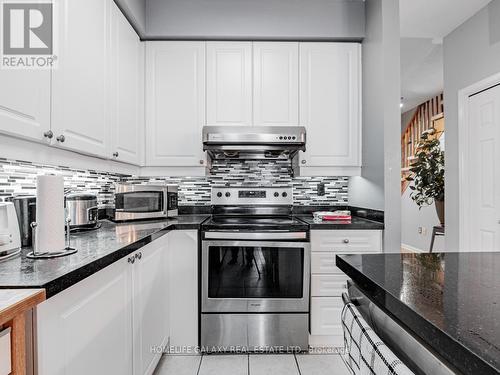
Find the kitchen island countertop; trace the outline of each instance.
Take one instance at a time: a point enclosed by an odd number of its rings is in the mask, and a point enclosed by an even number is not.
[[[488,252],[464,253],[448,253],[420,254],[406,253],[358,255],[338,255],[335,262],[376,305],[396,319],[426,345],[438,353],[463,374],[500,374],[500,253]]]
[[[51,259],[30,259],[25,256],[33,249],[24,247],[20,256],[0,262],[0,289],[12,289],[23,288],[34,289],[41,288],[45,289],[47,299],[142,247],[172,230],[178,230],[199,229],[202,223],[209,215],[181,215],[174,218],[165,220],[116,223],[103,219],[101,228],[91,231],[76,233],[71,235],[71,246],[77,249],[77,253],[63,257]]]

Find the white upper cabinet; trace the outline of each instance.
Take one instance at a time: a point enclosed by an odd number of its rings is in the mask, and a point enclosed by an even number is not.
[[[52,129],[54,133],[53,144],[65,148],[88,154],[104,157],[108,157],[108,148],[107,141],[110,110],[109,95],[109,78],[108,69],[110,48],[109,41],[110,9],[111,1],[95,0],[68,0],[59,2],[59,55],[58,68],[53,70],[52,90]]]
[[[306,127],[307,133],[307,151],[302,154],[301,167],[308,167],[361,167],[361,49],[360,44],[352,43],[300,43],[300,124]],[[322,172],[328,172],[327,168]]]
[[[207,90],[206,94],[207,108],[207,125],[252,125],[252,42],[208,42],[207,47]]]
[[[50,130],[50,88],[51,70],[2,70],[0,72],[0,132],[32,140],[41,141],[44,139],[43,133]]]
[[[299,49],[299,43],[255,42],[253,45],[253,94],[253,124],[259,126],[271,126],[282,125],[293,126],[298,125],[298,93],[299,75],[298,71],[299,61],[298,53]]]
[[[141,41],[132,27],[114,2],[112,2],[111,17],[111,68],[110,72],[111,88],[111,108],[110,145],[108,153],[108,158],[137,165],[141,164],[144,138],[144,45]]]
[[[199,166],[204,164],[204,155],[201,142],[202,128],[205,123],[205,42],[196,42],[166,41],[162,42],[147,42],[146,51],[146,166]]]

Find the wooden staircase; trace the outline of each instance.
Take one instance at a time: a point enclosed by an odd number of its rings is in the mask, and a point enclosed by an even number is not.
[[[411,165],[415,158],[416,149],[421,137],[422,133],[431,129],[435,129],[433,136],[439,138],[444,131],[444,110],[443,95],[442,93],[417,107],[413,116],[402,133],[401,140],[401,193],[402,195],[410,184],[406,179],[411,173],[410,171]]]

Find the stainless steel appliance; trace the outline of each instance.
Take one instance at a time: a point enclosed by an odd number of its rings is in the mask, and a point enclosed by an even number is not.
[[[261,126],[253,127],[231,126],[204,126],[202,136],[203,148],[209,155],[213,159],[291,159],[296,155],[298,151],[305,151],[306,141],[306,131],[304,127],[292,126],[288,127],[284,126]]]
[[[202,224],[202,239],[201,344],[205,351],[230,351],[235,347],[242,347],[249,351],[302,351],[308,348],[310,249],[308,225],[292,216],[292,188],[242,187],[237,188],[212,188],[212,217]]]
[[[36,196],[17,196],[10,199],[14,205],[19,225],[21,240],[21,246],[23,247],[32,246],[32,232],[31,223],[36,221]]]
[[[172,217],[178,215],[178,187],[175,185],[153,185],[147,184],[143,185],[123,183],[116,184],[115,197],[115,220],[119,221],[143,219],[152,219]]]
[[[12,202],[0,202],[0,259],[11,257],[19,253],[21,245],[19,226],[14,206]]]
[[[70,229],[91,228],[96,227],[98,223],[98,212],[97,197],[95,194],[83,193],[70,193],[65,196],[65,204],[67,217],[70,219]]]
[[[348,280],[348,293],[344,293],[342,297],[345,303],[352,302],[366,322],[369,324],[374,331],[390,349],[401,360],[416,374],[451,375],[456,374],[439,357],[436,353],[432,352],[412,334],[407,331],[404,327],[376,305],[352,282]]]

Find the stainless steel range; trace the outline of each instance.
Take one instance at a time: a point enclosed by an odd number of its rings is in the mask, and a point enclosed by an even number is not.
[[[241,187],[237,188],[212,188],[213,217],[202,225],[202,274],[201,345],[205,351],[300,351],[307,350],[308,339],[310,249],[308,225],[292,216],[292,189],[288,187],[281,188],[257,187]]]

